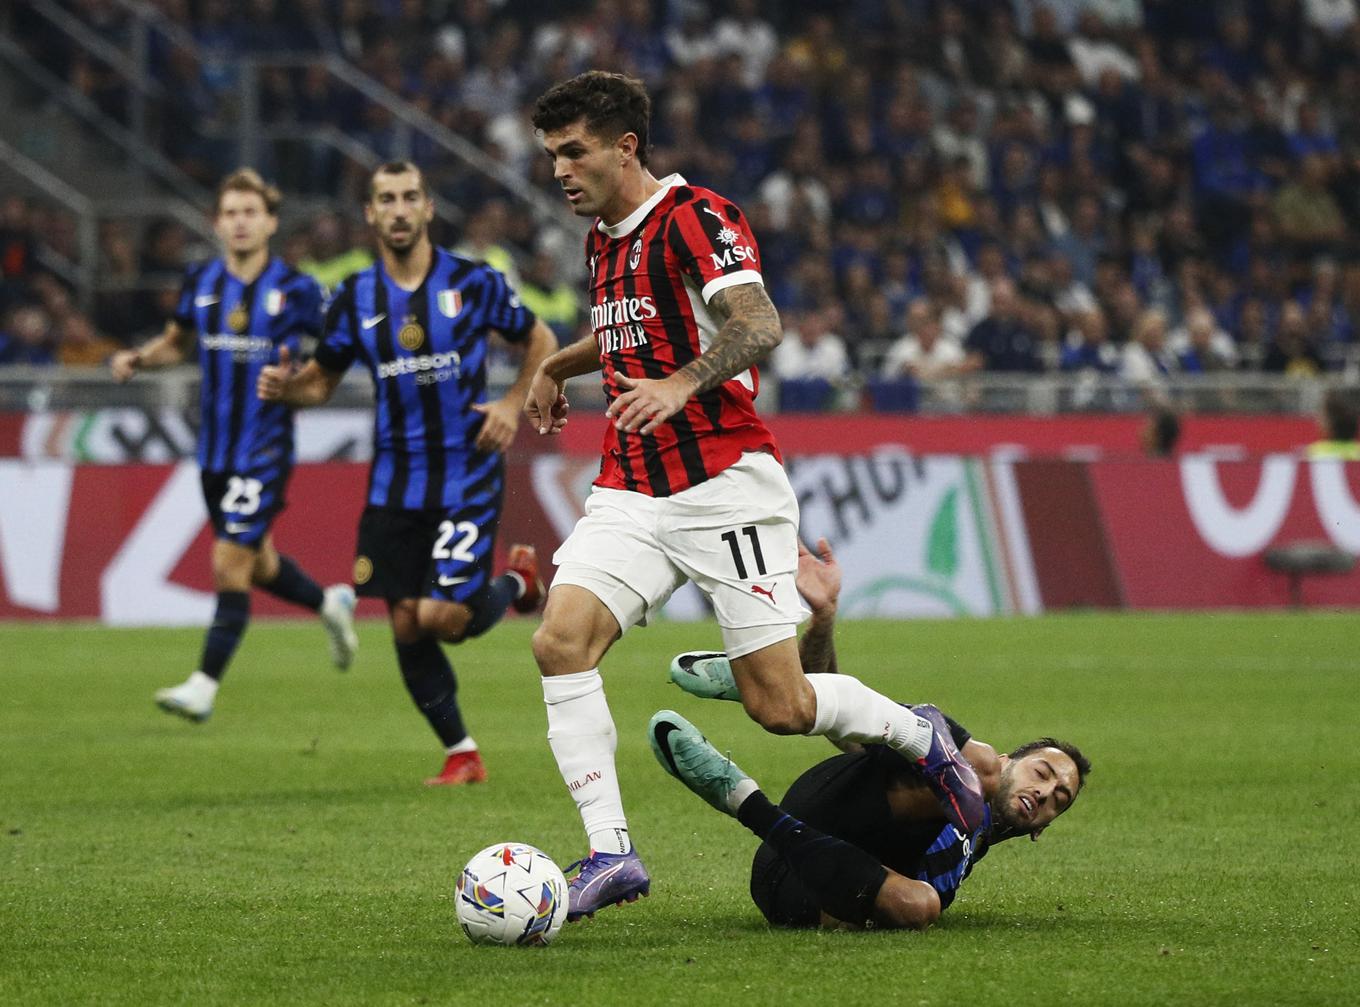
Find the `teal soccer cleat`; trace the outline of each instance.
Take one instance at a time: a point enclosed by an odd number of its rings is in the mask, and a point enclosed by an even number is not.
[[[669,671],[670,680],[683,690],[699,698],[739,701],[739,695],[729,659],[724,652],[695,651],[679,654],[672,660]]]
[[[752,779],[726,756],[720,753],[691,723],[674,711],[664,710],[655,714],[649,724],[649,736],[654,754],[664,769],[717,810],[734,817],[742,801],[758,788]]]

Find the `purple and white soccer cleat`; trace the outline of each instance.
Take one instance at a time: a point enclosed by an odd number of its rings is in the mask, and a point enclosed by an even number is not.
[[[981,784],[974,770],[955,745],[949,726],[940,710],[932,705],[918,705],[910,707],[912,711],[932,724],[933,734],[930,750],[917,763],[925,780],[937,797],[949,821],[965,835],[975,832],[984,822],[986,803]]]
[[[579,872],[568,882],[569,896],[567,922],[577,921],[585,917],[591,917],[601,908],[635,901],[641,896],[648,896],[650,889],[650,878],[635,850],[624,854],[591,853],[588,857],[569,866],[568,871],[579,867]]]

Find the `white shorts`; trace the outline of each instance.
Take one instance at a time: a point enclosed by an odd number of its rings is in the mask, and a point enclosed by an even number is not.
[[[750,452],[714,478],[669,497],[652,497],[639,492],[594,487],[586,502],[584,515],[552,558],[558,568],[552,585],[571,584],[589,589],[607,606],[623,631],[647,621],[687,579],[692,581],[709,598],[722,631],[727,654],[736,658],[796,635],[796,626],[809,615],[796,591],[798,502],[781,464],[767,452]]]

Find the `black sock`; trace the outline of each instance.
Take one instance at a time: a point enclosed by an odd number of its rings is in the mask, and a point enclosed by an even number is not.
[[[501,619],[509,605],[518,596],[522,582],[518,577],[507,573],[493,579],[488,586],[468,603],[472,616],[464,633],[464,638],[471,638],[479,636],[487,631]]]
[[[220,681],[227,665],[237,647],[249,620],[250,604],[248,592],[224,591],[218,593],[215,616],[206,633],[199,669],[213,679]]]
[[[738,820],[779,853],[826,913],[847,923],[862,924],[870,917],[876,896],[888,873],[874,856],[851,844],[819,831],[794,818],[775,805],[759,790],[744,800],[738,811]]]
[[[323,603],[323,592],[319,585],[288,556],[279,555],[279,569],[276,578],[267,584],[260,585],[264,590],[284,600],[304,607],[313,611],[318,611]]]
[[[463,741],[467,736],[456,697],[457,684],[454,672],[438,641],[432,638],[426,638],[413,643],[395,645],[399,664],[408,692],[446,748]]]

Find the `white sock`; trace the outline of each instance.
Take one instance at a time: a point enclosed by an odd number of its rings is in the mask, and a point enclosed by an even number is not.
[[[806,676],[816,695],[817,707],[813,727],[807,734],[826,736],[835,742],[846,741],[862,744],[887,744],[913,759],[922,758],[929,750],[933,734],[932,724],[907,708],[891,701],[851,676],[836,674],[816,674]]]
[[[614,757],[617,745],[617,736],[598,668],[586,672],[544,677],[542,681],[548,721],[548,739],[563,779],[576,803],[593,850],[599,852],[626,853],[631,847],[619,789]]]
[[[200,670],[196,670],[190,675],[185,684],[197,698],[205,699],[210,702],[214,700],[219,687],[220,683]]]
[[[469,735],[459,742],[446,748],[446,755],[458,754],[464,752],[477,751],[478,747],[474,739]]]
[[[747,777],[739,782],[728,795],[727,803],[733,814],[737,814],[742,803],[752,794],[759,790],[759,786],[754,779]]]

